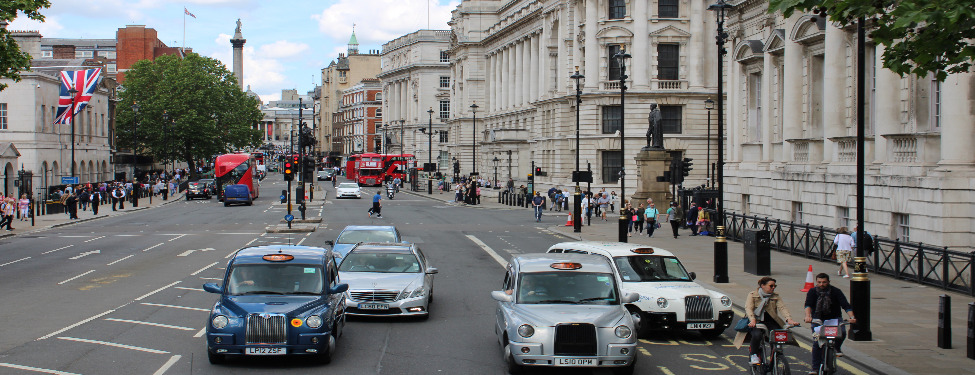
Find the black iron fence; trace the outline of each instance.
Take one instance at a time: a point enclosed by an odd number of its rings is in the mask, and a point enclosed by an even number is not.
[[[966,252],[950,250],[946,247],[940,247],[879,237],[874,234],[874,250],[867,258],[867,265],[870,272],[919,283],[975,296],[975,289],[972,284],[975,279],[975,252]],[[725,216],[726,238],[740,242],[746,229],[768,230],[770,234],[770,246],[772,250],[824,261],[831,260],[833,255],[832,243],[836,233],[835,229],[772,219],[726,212]],[[713,232],[714,220],[709,230]],[[712,218],[717,215],[711,210]]]

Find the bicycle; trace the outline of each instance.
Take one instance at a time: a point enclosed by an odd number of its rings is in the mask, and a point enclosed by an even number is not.
[[[820,375],[828,375],[836,373],[837,368],[836,361],[836,353],[835,344],[837,340],[845,335],[845,330],[841,327],[850,325],[849,321],[845,320],[839,322],[839,325],[823,325],[823,320],[817,319],[812,321],[814,331],[816,326],[821,326],[819,333],[813,333],[813,339],[818,340],[822,353],[822,361],[819,369],[813,369]]]
[[[770,331],[765,324],[759,323],[755,326],[763,331],[763,338],[759,350],[762,360],[762,364],[754,364],[750,366],[750,373],[753,375],[763,375],[767,374],[780,375],[791,375],[791,370],[788,360],[783,352],[783,345],[796,345],[792,339],[790,329],[801,326],[799,324],[795,325],[786,324],[784,328]]]

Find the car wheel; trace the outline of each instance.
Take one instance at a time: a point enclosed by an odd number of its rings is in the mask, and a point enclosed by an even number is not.
[[[186,201],[190,201],[191,199],[189,195],[186,196]]]
[[[224,207],[228,207],[229,205],[229,203],[225,201],[223,204],[224,204]]]
[[[216,354],[211,351],[212,350],[207,349],[208,359],[211,364],[222,364],[226,362],[226,358],[225,355],[221,354]]]
[[[505,362],[506,366],[506,370],[508,374],[515,375],[523,374],[525,372],[524,366],[520,365],[516,363],[514,358],[510,351],[510,344],[507,344],[504,349]]]

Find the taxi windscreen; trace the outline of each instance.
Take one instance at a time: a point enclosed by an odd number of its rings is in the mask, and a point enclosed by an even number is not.
[[[227,290],[230,295],[268,294],[289,295],[318,295],[322,293],[324,282],[322,267],[317,265],[289,264],[255,264],[235,266],[230,275]]]
[[[688,274],[677,258],[673,257],[646,255],[635,255],[633,256],[627,256],[615,257],[614,261],[619,271],[620,276],[623,282],[673,281],[692,281]]]
[[[344,259],[339,267],[339,271],[350,272],[370,272],[393,273],[417,273],[421,272],[420,265],[415,255],[410,252],[363,252],[353,251]]]
[[[336,239],[336,243],[345,244],[352,244],[362,242],[396,242],[395,235],[391,230],[350,230],[344,232]]]
[[[568,272],[532,272],[521,274],[518,284],[517,302],[521,304],[590,304],[611,305],[618,304],[619,300],[612,274],[602,273]]]

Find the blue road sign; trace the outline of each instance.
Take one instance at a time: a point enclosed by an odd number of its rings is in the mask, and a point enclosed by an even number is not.
[[[77,184],[81,183],[79,177],[61,177],[61,184],[66,184],[64,185],[71,184]]]
[[[293,221],[294,220],[294,216],[290,214],[289,214],[285,216],[285,220],[289,222]]]
[[[282,195],[278,198],[283,201],[284,200],[286,199],[286,196],[284,195]]]

